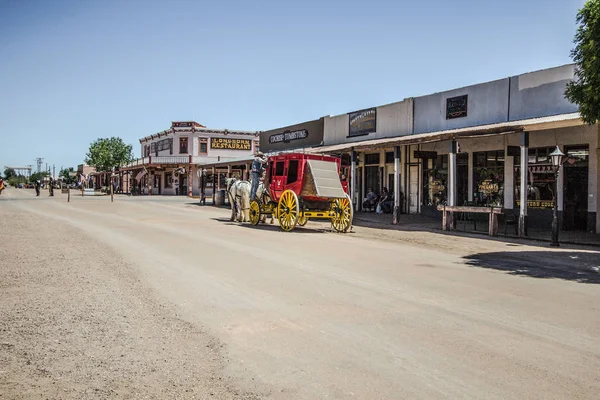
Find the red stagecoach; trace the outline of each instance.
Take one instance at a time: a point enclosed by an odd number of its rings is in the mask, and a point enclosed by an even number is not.
[[[260,220],[262,215],[270,215],[278,219],[281,228],[285,231],[291,231],[297,225],[304,226],[309,219],[313,218],[330,220],[334,229],[339,232],[348,232],[352,226],[353,212],[352,204],[348,195],[348,183],[340,180],[340,172],[341,158],[311,154],[291,153],[268,157],[267,171],[264,185],[269,189],[261,196],[250,203],[250,220],[255,226]]]

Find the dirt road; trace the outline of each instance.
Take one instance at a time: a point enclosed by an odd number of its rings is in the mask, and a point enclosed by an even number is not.
[[[73,197],[69,204],[64,195],[35,197],[32,191],[9,189],[0,196],[0,398],[142,398],[405,399],[596,399],[600,390],[598,375],[600,368],[600,253],[562,248],[558,250],[424,232],[386,232],[358,227],[349,235],[332,234],[326,225],[310,222],[306,228],[283,234],[276,225],[257,227],[228,223],[226,210],[197,206],[185,198],[107,198]]]

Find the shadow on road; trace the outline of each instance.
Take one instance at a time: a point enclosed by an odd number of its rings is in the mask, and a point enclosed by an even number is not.
[[[584,283],[600,284],[600,252],[575,252],[567,251],[563,252],[557,251],[550,252],[526,251],[524,252],[499,252],[475,254],[464,257],[468,266],[505,271],[512,275],[525,276],[547,279],[553,278],[573,281]]]
[[[277,222],[270,224],[268,218],[266,223],[260,223],[255,226],[248,222],[243,223],[235,222],[230,221],[230,219],[225,217],[213,217],[212,220],[224,223],[228,225],[236,225],[241,227],[246,228],[265,231],[275,231],[284,232],[281,228]],[[320,228],[307,226],[301,227],[297,226],[291,231],[294,233],[307,234],[322,233],[326,233],[331,232],[331,229]]]

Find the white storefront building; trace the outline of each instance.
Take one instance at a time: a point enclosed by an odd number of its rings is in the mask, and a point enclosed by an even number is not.
[[[554,177],[548,155],[558,146],[566,156],[557,181],[557,200],[561,229],[600,232],[600,216],[598,159],[600,146],[598,125],[587,126],[580,120],[577,106],[567,101],[564,96],[565,85],[574,78],[574,65],[566,65],[419,97],[406,99],[400,102],[335,116],[324,116],[323,146],[312,148],[307,151],[343,156],[346,161],[351,153],[356,155],[355,181],[352,185],[355,204],[359,209],[368,189],[381,193],[384,186],[394,193],[394,183],[399,181],[400,207],[402,212],[440,216],[437,205],[449,203],[449,149],[459,147],[456,156],[455,205],[491,205],[503,207],[509,215],[519,213],[520,153],[523,144],[528,158],[527,205],[528,225],[549,230],[554,196]],[[395,168],[394,148],[399,155],[399,170]]]
[[[198,196],[200,192],[200,176],[198,172],[204,165],[216,162],[250,158],[258,150],[259,142],[259,132],[221,129],[209,129],[194,121],[172,122],[170,129],[139,139],[142,157],[126,166],[120,171],[131,171],[134,182],[132,191],[143,194],[181,195]]]

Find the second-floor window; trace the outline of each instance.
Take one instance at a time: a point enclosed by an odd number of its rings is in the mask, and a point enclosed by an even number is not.
[[[188,138],[186,137],[180,137],[180,154],[187,154],[188,152]]]
[[[204,138],[199,138],[199,150],[198,152],[200,155],[207,154],[208,146],[208,139]]]

